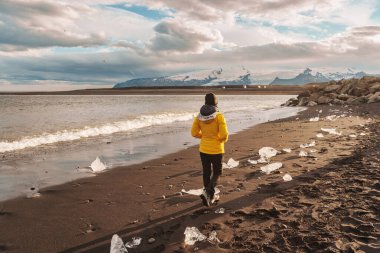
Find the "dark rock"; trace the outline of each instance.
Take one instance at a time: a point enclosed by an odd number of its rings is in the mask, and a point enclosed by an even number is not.
[[[310,102],[311,101],[317,102],[319,97],[322,96],[322,93],[316,92],[317,93],[312,93],[309,98]]]
[[[363,88],[355,87],[351,89],[348,94],[358,97],[364,96],[370,93],[369,92],[369,91]]]
[[[292,98],[288,100],[285,104],[285,106],[294,106],[298,105],[299,102],[298,99],[294,98]]]
[[[354,98],[351,102],[351,104],[358,104],[367,103],[368,99],[365,97],[356,97],[358,98]]]
[[[299,99],[305,97],[310,97],[311,93],[311,91],[310,90],[307,90],[303,91],[303,92],[299,94],[297,98]]]
[[[339,81],[331,81],[327,83],[317,84],[307,86],[305,91],[298,95],[298,99],[293,98],[287,101],[284,105],[289,106],[314,106],[318,104],[333,104],[338,105],[351,104],[374,103],[380,101],[380,77],[364,77],[360,79],[343,79]]]
[[[309,106],[316,106],[317,104],[317,103],[313,101],[308,101],[310,102],[306,105]]]
[[[334,99],[338,96],[336,93],[335,93],[330,93],[323,95],[327,97],[329,98]]]
[[[369,88],[369,92],[372,94],[377,93],[375,92],[380,92],[380,83],[376,84],[375,84]]]
[[[331,102],[332,100],[332,99],[325,96],[322,96],[318,98],[317,103],[320,104],[327,104]]]
[[[380,91],[378,93],[377,91],[374,95],[373,93],[369,98],[368,96],[368,100],[367,103],[371,103],[380,102]]]
[[[346,94],[339,94],[337,97],[337,99],[344,100],[342,101],[347,101],[350,97],[350,95]]]
[[[336,99],[333,99],[331,103],[337,105],[344,105],[345,103],[345,101],[335,98]]]
[[[352,84],[350,83],[346,83],[344,84],[336,91],[340,94],[348,94],[348,92],[351,88],[352,90]]]
[[[340,85],[331,85],[327,86],[324,90],[325,93],[329,93],[337,91],[340,87]]]
[[[306,106],[307,105],[309,101],[309,97],[304,97],[300,98],[298,105],[299,106]]]

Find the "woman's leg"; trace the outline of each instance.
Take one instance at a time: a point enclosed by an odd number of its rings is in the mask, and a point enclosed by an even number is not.
[[[203,183],[206,190],[210,182],[211,174],[211,165],[212,163],[210,155],[211,157],[211,155],[200,152],[200,154],[203,170]]]
[[[221,177],[222,171],[222,164],[223,154],[215,154],[217,155],[212,155],[211,159],[212,169],[212,176],[210,180],[209,179],[209,183],[206,188],[207,192],[211,198],[212,199],[214,195],[215,191],[215,187],[217,186],[220,175]]]

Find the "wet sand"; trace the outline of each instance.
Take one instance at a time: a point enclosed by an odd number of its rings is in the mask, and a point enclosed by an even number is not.
[[[354,252],[378,252],[380,248],[380,214],[379,210],[380,182],[379,103],[361,106],[341,107],[316,106],[291,118],[265,123],[231,136],[226,146],[225,162],[231,157],[241,163],[237,168],[226,169],[220,181],[221,201],[214,207],[204,208],[198,196],[178,194],[183,189],[198,189],[202,184],[202,173],[197,147],[187,147],[179,152],[137,165],[115,169],[96,176],[41,190],[41,197],[32,199],[18,198],[0,203],[0,252],[109,252],[112,235],[118,233],[126,243],[134,236],[142,237],[142,243],[136,248],[127,250],[131,252]],[[252,166],[247,160],[258,158],[258,150],[266,145],[277,149],[292,148],[292,153],[282,153],[272,158],[270,162],[282,162],[284,167],[267,175],[260,171],[261,164]],[[218,241],[197,242],[193,246],[184,244],[186,227],[196,227],[206,236],[216,230]],[[334,128],[342,132],[342,136],[325,134],[323,138],[316,138],[321,128]],[[316,147],[302,149],[310,152],[310,157],[299,157],[300,144],[309,143],[316,140]],[[334,121],[326,120],[326,116],[347,114]],[[284,182],[283,177],[286,172],[294,178],[289,182]],[[321,120],[314,122],[308,120],[319,115]],[[225,213],[214,213],[220,208],[225,208]],[[148,242],[149,237],[156,240],[152,243]],[[317,151],[311,154],[310,148]],[[348,137],[353,133],[357,137]]]

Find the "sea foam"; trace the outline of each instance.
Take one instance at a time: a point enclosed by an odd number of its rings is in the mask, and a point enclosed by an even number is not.
[[[25,148],[34,147],[46,144],[51,144],[59,142],[78,140],[84,138],[93,137],[101,135],[105,135],[114,134],[114,133],[131,131],[147,127],[168,124],[176,122],[191,120],[195,115],[194,113],[164,113],[166,114],[150,115],[144,115],[128,120],[115,122],[93,127],[86,127],[79,129],[73,129],[60,131],[53,133],[46,133],[39,135],[25,137],[19,140],[10,142],[4,141],[0,143],[0,153],[23,149]]]

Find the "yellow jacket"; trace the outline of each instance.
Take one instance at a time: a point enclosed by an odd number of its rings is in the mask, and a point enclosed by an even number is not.
[[[203,153],[210,154],[220,154],[224,153],[224,144],[228,139],[228,131],[224,115],[217,111],[216,118],[205,121],[198,120],[198,117],[195,118],[192,126],[191,131],[192,137],[201,138],[199,151]]]

